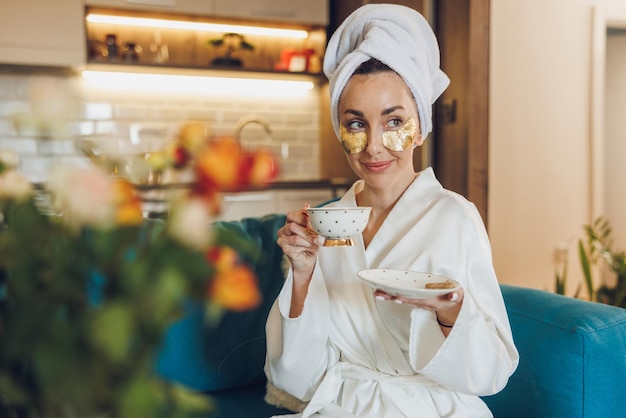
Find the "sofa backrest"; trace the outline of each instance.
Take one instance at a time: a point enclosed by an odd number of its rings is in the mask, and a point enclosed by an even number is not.
[[[520,364],[503,391],[493,396],[483,398],[497,418],[601,418],[626,416],[624,401],[626,393],[626,309],[581,300],[539,290],[501,285],[515,343],[520,353]]]
[[[246,260],[255,271],[263,298],[261,305],[253,310],[242,312],[226,312],[217,325],[210,325],[205,322],[204,307],[199,304],[187,302],[185,317],[172,326],[168,331],[156,364],[156,373],[168,380],[180,383],[194,390],[203,391],[213,391],[245,386],[266,381],[263,370],[266,349],[265,336],[265,324],[268,313],[283,284],[282,267],[282,251],[276,243],[276,232],[285,222],[285,215],[276,214],[258,218],[247,218],[240,221],[218,222],[213,225],[216,229],[241,236],[249,240],[258,250],[258,256]]]

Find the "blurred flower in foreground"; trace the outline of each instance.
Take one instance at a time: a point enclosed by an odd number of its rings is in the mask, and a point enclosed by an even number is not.
[[[171,237],[183,244],[195,250],[202,251],[210,245],[212,237],[210,226],[212,220],[211,211],[204,199],[196,197],[174,202],[168,224],[168,231]]]
[[[44,138],[48,138],[64,136],[68,136],[68,120],[69,116],[75,113],[75,104],[72,99],[72,91],[69,85],[63,80],[51,77],[38,77],[31,85],[28,92],[30,107],[27,111],[17,113],[13,119],[17,131],[24,135],[29,135]]]
[[[59,167],[51,173],[47,188],[51,194],[53,207],[61,213],[63,222],[75,231],[86,226],[101,229],[111,228],[117,225],[139,225],[143,220],[141,210],[141,201],[130,181],[120,178],[113,178],[99,168],[78,168]]]
[[[77,229],[84,226],[105,227],[112,225],[114,218],[114,212],[111,204],[114,188],[112,178],[99,169],[93,168],[74,168],[58,167],[51,172],[47,187],[50,192],[54,208],[62,212],[64,221]]]
[[[6,150],[2,150],[0,153],[0,172],[10,169],[17,169],[18,164],[19,162],[19,158],[18,154],[13,151]]]
[[[87,168],[61,166],[52,171],[42,193],[33,193],[30,183],[18,173],[16,155],[0,152],[0,360],[0,415],[15,408],[16,416],[45,417],[75,416],[146,417],[157,418],[206,416],[208,398],[154,377],[153,363],[168,328],[184,314],[183,302],[200,303],[208,323],[229,311],[243,311],[256,307],[262,300],[255,273],[245,261],[262,258],[261,247],[233,228],[211,225],[220,211],[220,192],[263,186],[276,177],[277,167],[273,156],[265,151],[246,152],[234,138],[210,138],[206,123],[186,123],[168,145],[144,155],[148,168],[162,175],[165,170],[184,170],[195,177],[172,197],[166,219],[143,219],[139,191],[159,191],[167,183],[133,184],[137,169],[113,171],[103,163]],[[53,112],[47,91],[41,92],[37,118]],[[40,204],[49,195],[51,208],[42,213]],[[8,410],[3,403],[11,397]]]
[[[143,222],[142,209],[142,202],[133,186],[128,180],[121,178],[116,178],[114,181],[114,188],[113,203],[116,214],[116,223],[119,225],[138,225]]]
[[[264,186],[274,179],[278,173],[278,166],[273,156],[265,151],[248,152],[244,151],[238,141],[232,137],[211,138],[197,155],[196,173],[199,187],[203,189],[238,190],[248,186]]]
[[[119,178],[113,178],[100,169],[96,168],[58,167],[51,173],[47,188],[51,194],[52,204],[54,208],[62,213],[62,219],[71,229],[76,231],[85,226],[101,229],[111,228],[117,224],[124,225],[136,225],[142,222],[141,203],[132,185],[126,180]]]
[[[32,190],[32,185],[23,175],[16,171],[11,169],[0,169],[0,199],[9,199],[19,201],[27,199],[30,195]]]
[[[258,288],[256,276],[252,270],[246,265],[240,263],[238,259],[238,255],[233,249],[223,246],[218,246],[209,251],[207,257],[217,270],[208,287],[208,295],[215,303],[226,309],[236,311],[240,311],[252,309],[258,306],[261,301],[262,296]]]

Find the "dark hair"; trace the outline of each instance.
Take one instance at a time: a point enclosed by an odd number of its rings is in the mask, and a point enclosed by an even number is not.
[[[356,69],[352,75],[359,75],[374,74],[384,72],[396,72],[385,64],[378,60],[374,58],[370,58],[370,59],[360,64]]]

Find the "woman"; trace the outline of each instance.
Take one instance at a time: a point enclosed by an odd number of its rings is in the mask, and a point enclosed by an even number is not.
[[[492,262],[487,234],[476,208],[459,195],[442,188],[430,168],[418,173],[413,170],[413,153],[432,129],[431,106],[449,83],[439,66],[438,46],[432,30],[418,12],[400,5],[365,5],[349,16],[329,41],[323,67],[330,80],[332,122],[352,169],[360,178],[334,206],[370,206],[372,211],[366,228],[353,247],[324,247],[310,226],[305,209],[288,213],[286,225],[278,231],[278,241],[291,266],[284,286],[268,317],[266,374],[271,385],[304,402],[305,407],[300,416],[355,417],[491,417],[491,413],[478,396],[493,394],[502,389],[517,366],[518,358]],[[357,278],[358,270],[380,268],[420,271],[446,276],[461,283],[461,289],[430,299],[397,298],[378,290],[374,292]]]

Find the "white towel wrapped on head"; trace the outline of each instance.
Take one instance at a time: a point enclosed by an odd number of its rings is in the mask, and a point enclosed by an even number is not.
[[[417,104],[421,135],[425,138],[432,130],[432,105],[449,84],[449,79],[440,68],[440,59],[438,43],[432,29],[422,15],[415,10],[404,6],[391,4],[368,4],[357,9],[343,22],[329,40],[324,59],[323,69],[330,82],[331,116],[334,129],[339,138],[339,125],[338,104],[341,93],[350,78],[359,65],[371,58],[375,58],[395,71],[405,82],[410,89]]]

